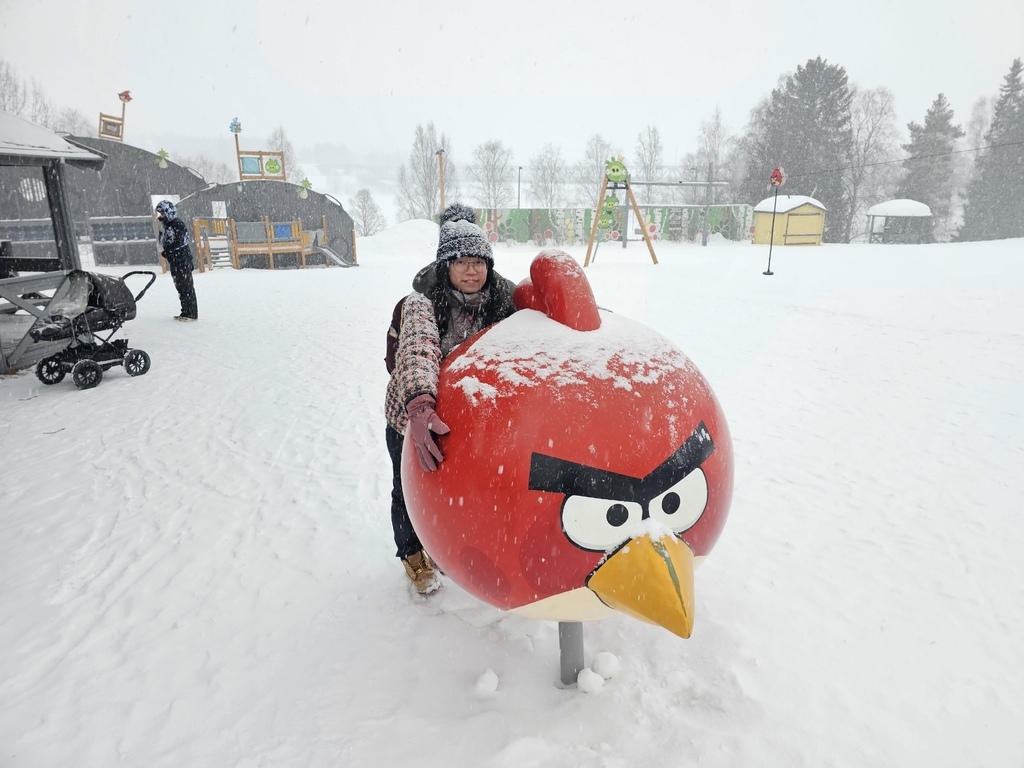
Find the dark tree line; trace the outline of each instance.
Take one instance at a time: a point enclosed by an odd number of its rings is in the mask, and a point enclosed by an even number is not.
[[[1024,83],[1022,79],[1022,62],[1018,57],[1013,63],[1003,82],[995,105],[992,123],[984,138],[987,148],[977,159],[974,177],[968,188],[963,225],[957,235],[957,240],[979,240],[1024,237]]]
[[[927,204],[933,213],[924,234],[927,240],[950,239],[963,203],[963,223],[955,237],[961,240],[1024,237],[1024,94],[1021,59],[1014,60],[1002,86],[980,152],[977,146],[963,147],[959,142],[968,134],[956,121],[945,95],[939,93],[920,123],[908,123],[909,141],[899,145],[904,153],[902,159],[893,156],[896,142],[891,96],[886,90],[860,91],[849,84],[845,70],[818,57],[783,77],[775,91],[753,109],[746,130],[736,143],[737,151],[729,166],[740,199],[756,203],[770,194],[767,180],[774,166],[784,167],[789,177],[783,192],[814,197],[826,207],[824,241],[845,243],[858,234],[857,220],[867,205],[892,197],[913,199]],[[985,122],[986,100],[981,99],[972,117],[971,135],[976,141],[978,121]],[[966,164],[960,154],[972,156]]]
[[[843,183],[843,171],[852,155],[851,105],[853,96],[845,70],[818,57],[797,68],[795,73],[784,77],[768,98],[754,109],[746,135],[740,140],[740,151],[747,175],[739,187],[740,198],[757,202],[767,196],[768,179],[774,167],[784,167],[788,177],[784,193],[810,196],[821,202],[826,209],[824,240],[831,242],[847,242],[850,236],[849,197]]]

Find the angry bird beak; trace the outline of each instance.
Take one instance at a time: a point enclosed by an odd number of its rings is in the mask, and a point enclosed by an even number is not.
[[[589,577],[586,584],[607,606],[634,617],[660,626],[683,638],[689,638],[692,632],[694,613],[694,555],[689,546],[675,535],[666,534],[654,540],[648,533],[629,541],[607,559]]]

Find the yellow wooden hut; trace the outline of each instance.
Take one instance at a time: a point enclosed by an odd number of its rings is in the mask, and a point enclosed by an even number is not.
[[[757,244],[769,244],[770,239],[774,245],[821,245],[826,208],[818,201],[807,196],[781,194],[764,199],[754,207],[754,233],[752,243]],[[774,212],[774,232],[773,229],[773,210]]]

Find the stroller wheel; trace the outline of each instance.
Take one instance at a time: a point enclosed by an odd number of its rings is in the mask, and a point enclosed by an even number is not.
[[[102,369],[99,364],[92,360],[86,359],[76,363],[72,369],[72,377],[75,385],[81,389],[87,389],[92,388],[98,385],[102,378]]]
[[[149,355],[144,351],[140,349],[129,349],[124,357],[123,364],[126,371],[130,376],[139,376],[147,373],[150,368],[151,361]]]
[[[61,360],[59,355],[55,355],[43,359],[37,364],[36,371],[37,378],[43,383],[47,385],[53,385],[58,383],[64,379],[66,372],[61,364]]]

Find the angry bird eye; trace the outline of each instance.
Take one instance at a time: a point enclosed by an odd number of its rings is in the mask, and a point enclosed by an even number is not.
[[[693,526],[703,513],[708,499],[708,489],[706,477],[699,467],[664,492],[652,499],[649,506],[651,518],[667,526],[675,533],[680,533]]]
[[[578,546],[586,550],[604,551],[615,547],[632,536],[638,524],[642,521],[643,509],[639,503],[604,499],[570,494],[565,500],[562,510],[562,525],[567,537]]]

